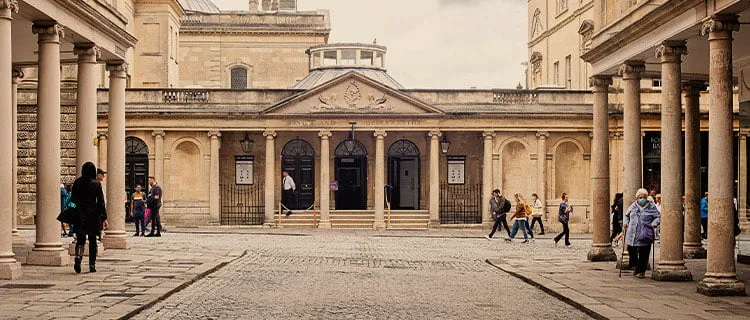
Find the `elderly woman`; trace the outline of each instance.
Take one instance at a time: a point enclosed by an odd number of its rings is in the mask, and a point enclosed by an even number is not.
[[[655,230],[660,222],[660,215],[659,211],[654,204],[648,201],[648,192],[644,189],[640,189],[635,193],[636,201],[630,205],[624,217],[624,227],[626,231],[626,243],[628,247],[628,252],[630,256],[630,266],[634,269],[633,273],[636,277],[643,278],[647,268],[651,246],[655,238]]]

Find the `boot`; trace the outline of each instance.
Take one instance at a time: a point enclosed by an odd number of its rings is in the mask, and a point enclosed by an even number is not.
[[[74,271],[77,273],[81,273],[81,264],[83,257],[84,245],[82,245],[76,244],[75,249],[74,267]]]
[[[96,263],[96,259],[98,248],[96,243],[90,243],[89,262],[89,271],[92,273],[96,272],[95,263]]]

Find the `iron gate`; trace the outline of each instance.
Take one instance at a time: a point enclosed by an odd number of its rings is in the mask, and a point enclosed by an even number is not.
[[[481,201],[481,184],[441,184],[440,193],[440,208],[439,212],[441,224],[478,224],[482,223]]]
[[[264,221],[264,189],[262,185],[251,185],[221,184],[221,210],[220,223],[223,225],[262,225]]]

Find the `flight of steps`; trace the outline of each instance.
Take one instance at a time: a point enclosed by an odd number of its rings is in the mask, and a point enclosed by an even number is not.
[[[312,211],[293,211],[294,213],[289,216],[281,216],[281,221],[279,224],[279,216],[277,211],[275,218],[276,225],[282,228],[292,228],[299,229],[316,228],[320,218],[320,213],[316,212],[314,215]]]
[[[374,221],[374,210],[332,210],[330,213],[330,219],[332,228],[339,229],[372,229]]]
[[[427,210],[405,210],[391,211],[389,224],[387,209],[384,217],[387,229],[392,230],[428,230],[429,214]],[[330,215],[331,227],[335,229],[372,229],[374,221],[374,210],[331,210]],[[312,211],[296,211],[291,216],[282,216],[280,222],[278,212],[275,216],[275,221],[280,228],[303,228],[307,229],[312,228],[316,228],[320,220],[320,213],[316,212],[314,215]]]
[[[427,230],[429,222],[429,212],[426,210],[401,210],[397,211],[392,211],[390,215],[390,225],[388,225],[388,213],[386,210],[385,217],[388,230]]]

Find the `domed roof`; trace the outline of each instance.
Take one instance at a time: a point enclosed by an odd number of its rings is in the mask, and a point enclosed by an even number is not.
[[[178,0],[186,12],[191,13],[191,12],[208,13],[219,13],[222,11],[210,0]]]

